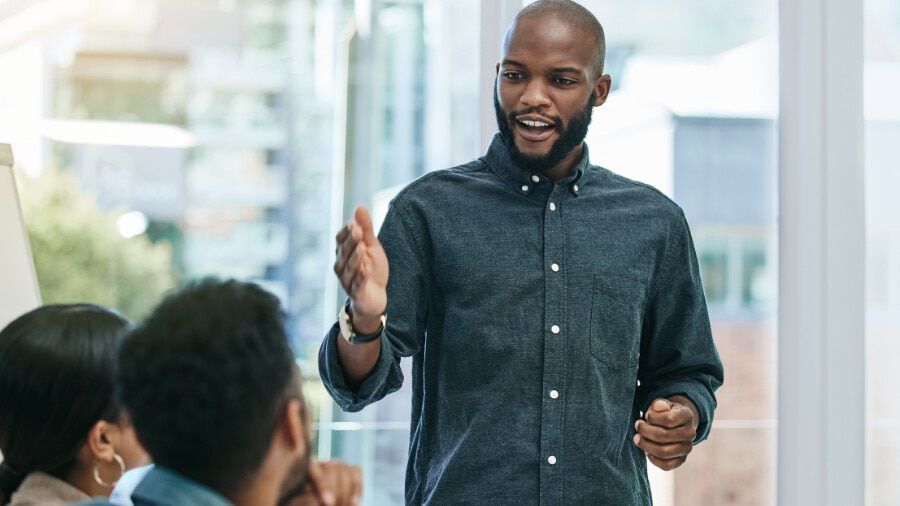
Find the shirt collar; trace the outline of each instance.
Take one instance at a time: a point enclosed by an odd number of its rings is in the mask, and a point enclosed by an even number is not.
[[[483,158],[496,174],[513,186],[517,191],[530,194],[536,186],[549,185],[549,179],[542,174],[532,172],[522,168],[512,160],[504,137],[499,132],[495,133]],[[589,167],[589,152],[587,144],[583,144],[583,155],[572,175],[557,182],[557,185],[566,185],[573,196],[577,196],[583,184],[583,177]]]
[[[210,488],[157,465],[152,469],[135,489],[132,495],[146,500],[153,504],[163,504],[175,506],[187,505],[194,506],[231,506],[230,502]]]

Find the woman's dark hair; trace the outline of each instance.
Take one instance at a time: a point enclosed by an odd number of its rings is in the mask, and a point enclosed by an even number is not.
[[[5,504],[27,474],[39,470],[61,478],[71,469],[91,427],[99,420],[118,421],[119,409],[113,400],[113,379],[116,344],[130,327],[128,320],[113,311],[94,305],[79,304],[75,305],[47,305],[22,315],[0,331],[0,450],[4,458],[0,472],[0,505]]]

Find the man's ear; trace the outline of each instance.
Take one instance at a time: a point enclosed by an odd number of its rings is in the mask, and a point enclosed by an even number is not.
[[[606,100],[611,89],[611,78],[609,74],[604,74],[604,75],[597,77],[594,84],[595,88],[596,98],[593,105],[597,107],[603,104]]]
[[[86,444],[93,456],[98,460],[105,462],[113,462],[115,451],[112,441],[113,437],[112,432],[119,429],[116,425],[103,420],[98,420],[88,433]]]
[[[284,435],[287,442],[293,450],[300,450],[304,452],[308,451],[309,429],[305,414],[305,407],[301,399],[290,399],[286,405],[282,414],[282,419],[281,424]]]

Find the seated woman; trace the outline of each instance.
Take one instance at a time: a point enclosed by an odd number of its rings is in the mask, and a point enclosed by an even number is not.
[[[131,325],[121,316],[97,305],[46,305],[17,318],[0,332],[0,449],[3,459],[0,469],[0,505],[20,506],[73,504],[96,496],[108,496],[119,477],[128,469],[149,463],[149,458],[137,440],[132,426],[126,414],[113,400],[113,373],[116,345]]]

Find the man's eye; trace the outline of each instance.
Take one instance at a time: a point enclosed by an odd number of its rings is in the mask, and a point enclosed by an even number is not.
[[[522,78],[522,74],[521,73],[513,72],[504,72],[504,77],[511,80],[517,80]]]
[[[558,84],[565,85],[570,85],[575,83],[576,82],[572,80],[567,78],[556,78],[555,80]]]

